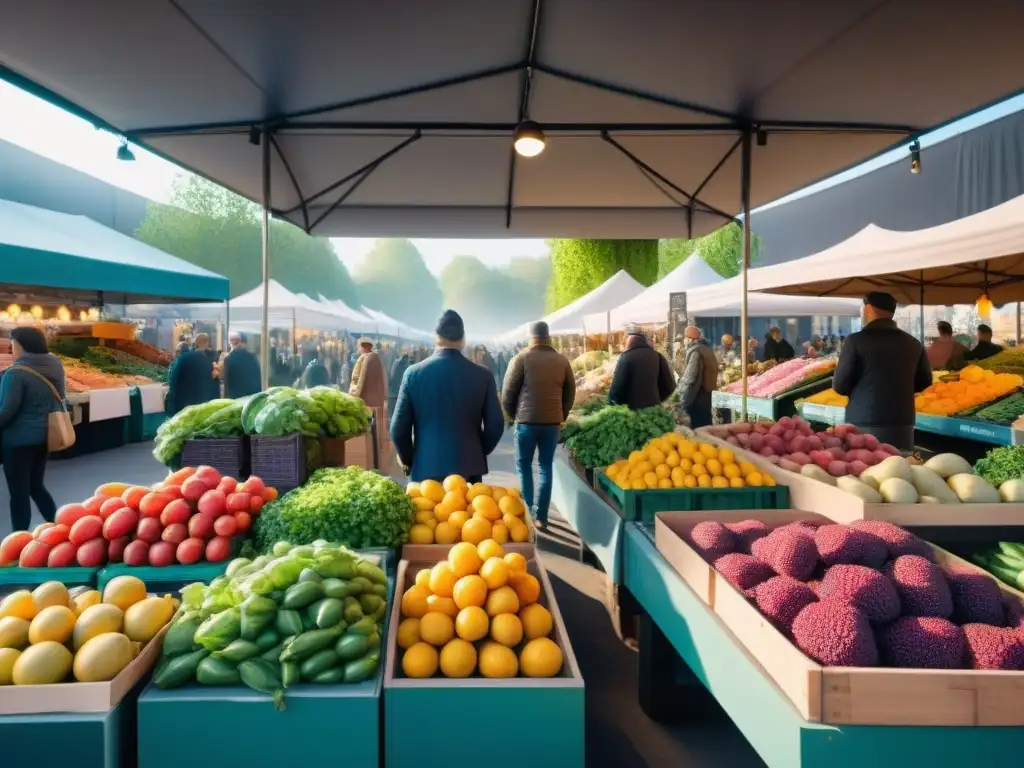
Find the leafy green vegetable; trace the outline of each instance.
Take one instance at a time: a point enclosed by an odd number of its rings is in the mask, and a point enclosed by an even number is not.
[[[1007,480],[1024,477],[1024,446],[1002,446],[993,449],[975,463],[974,468],[975,472],[997,488]]]
[[[155,438],[154,457],[163,464],[167,464],[180,453],[186,440],[201,437],[220,437],[242,434],[241,415],[245,400],[216,399],[205,403],[187,407],[170,418],[159,427]]]
[[[563,433],[566,448],[584,467],[591,468],[604,467],[642,447],[650,440],[672,430],[675,425],[671,414],[659,406],[633,411],[625,406],[608,406],[592,414],[566,423]]]
[[[405,542],[414,519],[414,504],[397,483],[376,473],[352,466],[345,468],[326,468],[315,472],[306,484],[297,488],[264,507],[255,525],[256,547],[259,552],[270,552],[276,542],[286,541],[295,544],[307,544],[320,540],[340,542],[351,548],[394,547]]]

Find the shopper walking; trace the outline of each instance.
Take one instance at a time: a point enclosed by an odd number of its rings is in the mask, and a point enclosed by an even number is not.
[[[35,503],[44,521],[53,522],[57,506],[44,484],[48,455],[47,443],[49,414],[64,407],[65,389],[65,373],[60,360],[48,352],[45,336],[38,328],[18,327],[11,331],[11,344],[14,362],[0,377],[0,438],[4,471],[10,496],[10,511],[12,531],[29,530],[31,521],[31,500]]]
[[[879,440],[906,451],[913,449],[915,416],[914,395],[932,384],[931,370],[924,347],[918,340],[898,328],[893,319],[897,306],[896,300],[890,293],[872,292],[864,296],[863,329],[846,337],[833,378],[833,387],[838,394],[849,396],[849,402],[845,412],[847,421],[876,436]]]
[[[608,397],[610,403],[625,405],[631,409],[636,410],[660,404],[666,400],[673,392],[675,383],[668,361],[659,353],[650,346],[642,332],[637,327],[630,327],[627,331],[626,349],[618,360],[609,390]]]
[[[208,383],[209,391],[207,400],[221,397],[221,379],[217,377],[218,359],[218,354],[215,350],[211,348],[209,335],[205,333],[200,333],[195,336],[194,343],[195,350],[200,352],[208,358],[211,364],[213,373]]]
[[[718,372],[718,360],[698,328],[690,326],[684,330],[685,367],[677,388],[680,406],[688,415],[692,429],[712,425],[712,393],[717,386]]]
[[[507,416],[513,420],[517,469],[523,498],[529,508],[533,508],[535,521],[542,527],[547,525],[552,488],[553,460],[561,426],[568,417],[575,398],[575,381],[570,362],[552,347],[547,323],[540,321],[531,325],[531,347],[514,357],[508,367],[502,389],[502,405]],[[536,453],[539,467],[539,487],[534,508],[533,462]]]
[[[948,365],[956,365],[962,362],[967,351],[966,347],[954,338],[951,324],[946,321],[938,321],[937,326],[939,338],[926,348],[928,361],[932,370],[939,370],[944,368]]]
[[[236,331],[229,334],[229,342],[231,350],[224,359],[223,370],[225,381],[225,397],[234,399],[252,395],[262,390],[262,380],[259,362],[254,354],[248,350],[246,339],[242,333]]]
[[[169,368],[167,376],[168,392],[165,399],[165,410],[168,416],[173,416],[188,406],[201,404],[213,399],[214,391],[210,384],[214,379],[214,369],[212,360],[204,350],[197,348],[186,348],[177,355]]]
[[[387,387],[383,364],[378,353],[374,350],[372,341],[368,338],[363,338],[358,341],[361,353],[354,366],[350,390],[350,394],[361,398],[368,407],[379,408],[385,405],[387,394]]]
[[[446,310],[436,326],[436,352],[424,361],[411,366],[405,373],[399,392],[390,432],[402,466],[414,481],[432,479],[441,481],[450,474],[460,474],[470,482],[480,482],[488,470],[487,458],[498,444],[504,431],[504,422],[493,378],[490,373],[464,356],[465,330],[462,319],[454,310]]]

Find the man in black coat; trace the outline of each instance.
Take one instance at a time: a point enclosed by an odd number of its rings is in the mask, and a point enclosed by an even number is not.
[[[964,360],[969,362],[973,361],[982,360],[994,356],[1003,350],[1002,346],[992,342],[992,328],[985,324],[980,324],[977,329],[977,342],[974,348],[968,351],[964,355]]]
[[[849,403],[846,409],[846,421],[876,436],[881,441],[907,451],[913,449],[915,416],[914,396],[932,384],[931,370],[924,347],[917,339],[899,329],[892,319],[897,307],[896,299],[889,293],[871,292],[864,297],[863,329],[846,338],[833,379],[833,387],[837,393],[849,396]]]
[[[225,397],[236,399],[262,391],[262,383],[260,365],[254,354],[248,350],[245,337],[239,332],[230,332],[229,337],[229,343],[232,349],[225,358],[223,365],[223,373],[225,380]]]
[[[629,328],[626,349],[620,357],[617,363],[608,395],[609,403],[629,406],[633,411],[657,405],[665,401],[673,392],[675,385],[672,373],[667,360],[648,344],[647,340],[639,329]]]
[[[216,397],[212,390],[213,374],[213,365],[209,356],[203,350],[186,348],[177,355],[169,368],[167,377],[168,391],[165,401],[165,410],[168,416],[172,416],[189,406],[207,402]]]

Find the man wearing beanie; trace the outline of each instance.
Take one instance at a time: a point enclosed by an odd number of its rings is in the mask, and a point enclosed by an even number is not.
[[[537,453],[539,468],[539,492],[536,500],[535,519],[540,526],[546,525],[552,490],[552,466],[561,424],[567,419],[575,397],[575,381],[570,362],[551,346],[548,324],[540,320],[531,326],[531,345],[513,358],[507,370],[502,389],[502,405],[506,414],[515,422],[515,438],[517,470],[524,500],[529,507],[533,507],[533,456]]]
[[[846,421],[872,434],[879,440],[906,451],[913,449],[915,419],[914,395],[932,384],[931,370],[924,347],[917,339],[898,328],[893,318],[898,303],[892,295],[884,292],[870,292],[863,299],[863,329],[849,336],[843,345],[833,379],[833,387],[837,393],[849,396],[849,403],[846,409]]]
[[[488,471],[487,458],[500,441],[505,426],[493,375],[464,356],[465,331],[462,319],[454,310],[446,310],[439,320],[435,331],[437,348],[432,356],[408,368],[403,376],[391,425],[390,434],[403,466],[415,482],[430,479],[442,481],[449,475],[458,474],[470,482],[479,482]]]

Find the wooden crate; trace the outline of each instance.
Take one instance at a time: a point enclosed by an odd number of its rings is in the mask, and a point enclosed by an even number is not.
[[[700,512],[658,513],[655,532],[657,548],[678,573],[707,604],[793,704],[805,720],[834,725],[991,726],[1024,726],[1024,672],[841,667],[824,667],[805,655],[744,596],[685,542],[684,535],[709,515]],[[715,513],[714,519],[724,523],[756,518],[773,527],[798,520],[828,521],[822,516],[795,510],[750,510]],[[980,569],[934,546],[938,563]],[[997,581],[1004,594],[1020,600],[1024,595]]]
[[[790,493],[790,501],[793,508],[820,514],[835,522],[846,523],[864,519],[881,520],[904,526],[1016,526],[1024,525],[1024,503],[971,504],[887,504],[867,503],[855,495],[801,474],[782,469],[761,457],[713,436],[702,430],[697,431],[698,438],[733,450],[740,459],[750,462],[773,477],[778,485],[788,486]]]

